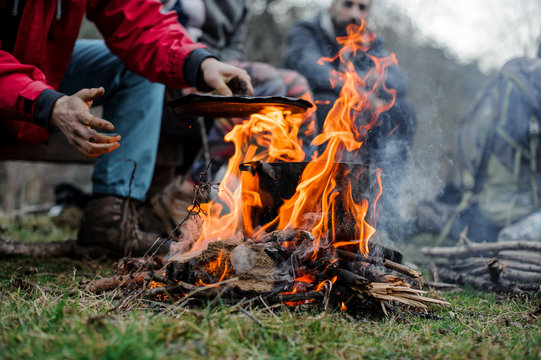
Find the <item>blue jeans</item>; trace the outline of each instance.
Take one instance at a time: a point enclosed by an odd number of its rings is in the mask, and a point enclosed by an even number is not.
[[[115,127],[115,132],[121,135],[120,147],[112,152],[100,156],[95,163],[92,179],[94,194],[129,197],[139,200],[144,199],[151,182],[155,165],[159,138],[164,92],[164,85],[150,82],[144,78],[126,69],[121,60],[110,52],[102,40],[78,40],[74,49],[70,63],[60,86],[60,91],[71,95],[82,89],[102,86],[106,89],[104,96],[93,103],[97,105],[103,105],[103,118],[113,123]],[[135,163],[136,171],[130,187],[130,180]]]

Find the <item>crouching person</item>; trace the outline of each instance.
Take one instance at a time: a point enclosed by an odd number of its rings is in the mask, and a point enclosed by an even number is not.
[[[458,162],[461,182],[457,184],[449,184],[437,200],[424,202],[417,208],[417,225],[421,231],[440,233],[440,241],[445,238],[458,239],[465,229],[469,239],[478,242],[510,241],[518,240],[541,241],[541,149],[539,135],[541,123],[541,45],[536,58],[521,57],[508,61],[489,85],[461,124],[458,140],[460,155]]]
[[[158,241],[156,235],[140,231],[134,202],[143,200],[150,185],[156,159],[164,92],[164,84],[173,88],[194,86],[203,91],[215,90],[222,95],[232,95],[227,83],[234,77],[240,78],[252,90],[249,77],[245,71],[219,61],[200,44],[194,44],[173,14],[160,14],[160,1],[50,1],[37,3],[18,0],[0,0],[0,125],[20,142],[37,143],[46,140],[50,132],[60,131],[78,151],[89,157],[97,157],[92,178],[93,198],[88,204],[78,235],[78,244],[82,246],[96,246],[104,248],[115,255],[141,255],[155,247],[166,253],[169,246]],[[84,14],[93,21],[105,40],[76,40]],[[88,110],[92,104],[104,105],[103,119],[92,115]]]

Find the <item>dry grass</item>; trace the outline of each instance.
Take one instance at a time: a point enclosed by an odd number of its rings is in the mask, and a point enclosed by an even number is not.
[[[226,306],[217,299],[212,305],[186,308],[174,307],[145,300],[131,302],[128,307],[118,310],[119,301],[110,294],[94,295],[80,290],[80,283],[85,280],[112,275],[113,262],[81,261],[61,258],[37,261],[29,258],[3,258],[0,270],[0,352],[2,358],[134,359],[213,358],[239,359],[311,358],[318,359],[340,358],[387,359],[401,358],[490,359],[541,359],[541,320],[530,314],[541,305],[541,295],[530,298],[500,298],[495,295],[468,291],[430,295],[441,296],[452,304],[450,308],[430,307],[429,317],[402,313],[397,313],[386,318],[371,316],[354,317],[342,312],[324,313],[311,307],[292,309],[282,306],[271,309],[246,303],[241,307]],[[13,285],[17,278],[47,287],[54,291],[35,288],[26,290]],[[11,231],[8,226],[4,236]]]

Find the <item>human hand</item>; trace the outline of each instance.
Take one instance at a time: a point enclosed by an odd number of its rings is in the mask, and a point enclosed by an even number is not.
[[[58,99],[53,108],[50,120],[50,124],[59,128],[71,145],[75,147],[79,152],[88,157],[95,157],[112,151],[119,147],[120,135],[114,134],[100,134],[96,130],[112,131],[115,127],[110,122],[92,115],[89,110],[94,100],[102,96],[104,92],[104,87],[99,88],[83,89],[71,96],[64,96]]]
[[[250,77],[245,70],[236,67],[219,61],[214,58],[211,57],[204,59],[200,65],[204,80],[206,84],[217,91],[220,95],[231,96],[238,89],[245,88],[247,95],[253,95],[253,89]],[[243,86],[239,86],[239,80]]]

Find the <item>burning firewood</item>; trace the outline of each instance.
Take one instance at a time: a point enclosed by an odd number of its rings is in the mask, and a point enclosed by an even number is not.
[[[425,291],[421,290],[422,278],[419,272],[399,264],[389,263],[386,259],[363,255],[331,247],[319,249],[314,259],[310,252],[298,251],[300,242],[305,244],[315,241],[309,232],[302,231],[276,231],[269,234],[264,242],[245,241],[237,245],[222,241],[212,243],[198,255],[188,259],[165,262],[160,258],[139,259],[125,258],[119,263],[117,276],[111,278],[95,280],[85,285],[85,290],[97,292],[122,288],[126,293],[143,288],[142,295],[154,299],[185,304],[211,299],[218,296],[230,303],[237,303],[243,299],[260,297],[268,304],[284,303],[291,306],[309,303],[316,306],[341,308],[356,312],[374,308],[375,304],[401,304],[408,307],[426,310],[429,304],[450,305],[445,301],[428,297]]]

